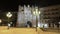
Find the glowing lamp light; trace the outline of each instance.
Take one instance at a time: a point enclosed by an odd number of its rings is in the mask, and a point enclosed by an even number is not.
[[[39,10],[39,15],[41,13]]]
[[[48,28],[48,24],[44,24],[44,28]]]
[[[40,27],[40,23],[38,23],[38,27]]]
[[[43,25],[46,26],[47,26],[47,24]]]
[[[35,11],[33,13],[35,16]]]
[[[11,12],[9,12],[5,15],[9,18],[12,16]]]
[[[0,20],[0,24],[2,22],[1,18]]]
[[[28,7],[30,7],[29,4]]]
[[[60,22],[59,23],[60,25]]]

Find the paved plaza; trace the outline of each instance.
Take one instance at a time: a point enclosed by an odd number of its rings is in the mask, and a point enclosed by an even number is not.
[[[38,28],[38,29],[37,33],[35,28],[15,28],[11,27],[10,29],[7,29],[7,26],[0,26],[0,34],[55,34],[60,34],[60,33],[59,33],[60,31],[58,32],[58,30],[54,31],[53,30],[49,31],[44,31]],[[50,29],[49,28],[49,30],[50,30]]]

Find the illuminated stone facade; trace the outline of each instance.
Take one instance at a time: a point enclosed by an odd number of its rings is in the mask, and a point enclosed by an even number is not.
[[[19,4],[18,16],[17,22],[17,26],[23,26],[28,22],[26,21],[31,21],[32,25],[32,27],[36,27],[36,16],[34,15],[33,14],[34,9],[35,11],[35,7],[31,6],[33,7],[27,6],[23,5],[25,6],[20,6]],[[39,17],[38,15],[38,22],[40,18]]]

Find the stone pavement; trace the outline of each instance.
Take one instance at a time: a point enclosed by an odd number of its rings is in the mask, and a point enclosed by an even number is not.
[[[51,29],[47,29],[47,31],[44,31],[39,28],[38,29],[37,33],[35,28],[13,28],[7,29],[7,26],[0,26],[0,34],[60,34],[59,31],[60,33],[60,31]]]
[[[0,27],[0,34],[37,34],[36,30],[34,29],[36,28],[13,28],[7,29],[7,27]]]
[[[42,29],[38,28],[38,34],[60,34],[60,30],[52,29],[46,29],[44,32]]]

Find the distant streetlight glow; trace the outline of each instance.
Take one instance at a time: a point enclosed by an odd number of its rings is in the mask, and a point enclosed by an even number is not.
[[[60,22],[59,23],[60,25]]]
[[[48,28],[48,24],[44,24],[44,28]]]
[[[2,22],[1,18],[0,20],[0,24]]]

